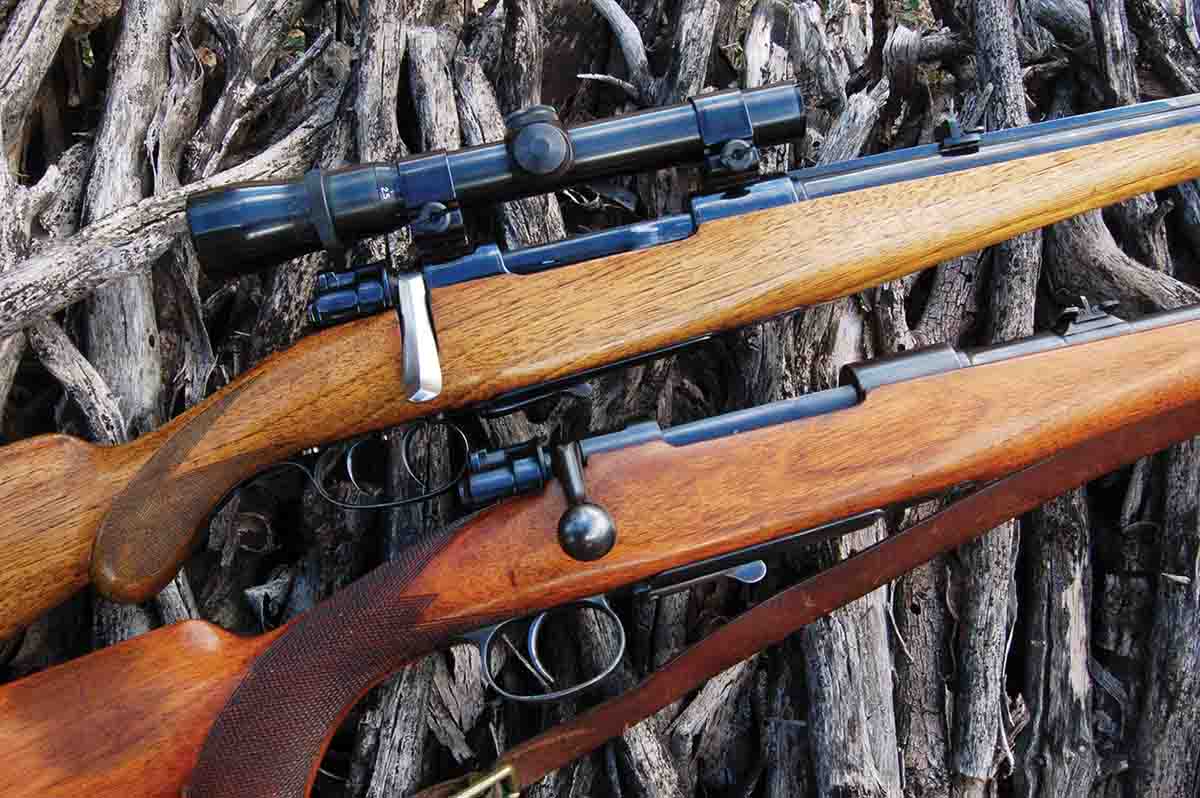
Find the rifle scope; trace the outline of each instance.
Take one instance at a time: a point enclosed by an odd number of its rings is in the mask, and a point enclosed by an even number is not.
[[[458,150],[420,154],[392,164],[373,163],[324,172],[313,170],[301,180],[241,183],[193,194],[187,201],[188,226],[200,260],[214,274],[235,275],[256,271],[324,248],[338,252],[355,241],[416,222],[437,224],[438,212],[541,194],[566,185],[612,176],[724,158],[738,160],[750,143],[765,146],[803,137],[806,117],[800,91],[792,84],[780,84],[747,91],[726,91],[694,98],[687,102],[563,128],[550,106],[535,106],[508,116],[506,140]],[[713,143],[752,137],[741,148],[714,152]]]

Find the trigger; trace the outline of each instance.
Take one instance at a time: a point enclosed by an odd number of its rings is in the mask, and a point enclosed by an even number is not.
[[[545,611],[536,616],[529,626],[527,637],[527,654],[531,665],[536,674],[552,686],[556,682],[548,672],[540,660],[538,650],[538,642],[543,624],[547,616]]]

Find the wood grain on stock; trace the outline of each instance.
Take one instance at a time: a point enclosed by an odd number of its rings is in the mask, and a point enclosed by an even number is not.
[[[793,308],[842,296],[1097,206],[1200,176],[1200,126],[1186,126],[850,194],[838,195],[707,224],[689,240],[523,277],[503,276],[433,291],[431,300],[442,354],[445,391],[433,404],[414,405],[401,400],[399,325],[389,313],[307,337],[163,428],[125,447],[88,453],[91,470],[83,476],[72,471],[74,452],[41,439],[0,450],[0,505],[6,514],[0,534],[0,638],[84,585],[82,570],[88,562],[99,586],[118,599],[143,600],[167,582],[185,556],[217,498],[264,465],[308,446],[358,434],[647,351],[715,330],[725,330]],[[153,455],[207,411],[199,436],[160,458]],[[99,533],[92,559],[87,559],[87,539]],[[114,502],[124,489],[131,491],[114,510]],[[39,574],[39,556],[51,565]],[[13,561],[14,542],[23,559]],[[54,486],[58,474],[68,487]]]
[[[50,798],[85,795],[121,795],[125,798],[177,798],[179,785],[189,776],[211,722],[236,686],[249,661],[270,644],[271,636],[242,640],[203,621],[191,621],[162,629],[5,686],[0,692],[0,743],[6,754],[0,773],[0,796],[35,795]]]
[[[197,659],[196,670],[175,674],[173,630],[159,631],[0,689],[0,743],[6,750],[6,765],[19,774],[59,755],[72,763],[50,793],[15,778],[0,791],[9,798],[86,793],[91,798],[177,795],[196,756],[197,729],[214,729],[192,777],[188,798],[302,798],[337,719],[368,686],[384,678],[406,657],[440,644],[452,632],[490,619],[530,613],[571,599],[611,590],[670,568],[878,506],[927,495],[964,481],[984,481],[1043,460],[1055,452],[1120,428],[1171,414],[1200,402],[1200,321],[1187,323],[880,388],[855,408],[677,448],[659,442],[591,457],[586,472],[590,497],[614,514],[619,540],[607,557],[589,564],[570,560],[557,545],[555,527],[565,504],[558,487],[496,506],[412,548],[410,559],[378,569],[288,627],[264,648],[262,639],[240,645],[221,641],[240,663],[243,652],[262,655],[224,710],[209,700],[170,706],[170,723],[154,723],[165,680],[227,696],[240,664]],[[135,645],[140,654],[161,656],[141,690],[122,673]],[[104,689],[104,707],[87,687],[95,674],[118,674]],[[155,771],[141,768],[145,747],[173,760]],[[31,728],[46,722],[46,701],[54,702],[53,733]],[[107,737],[128,728],[123,734],[119,751]]]

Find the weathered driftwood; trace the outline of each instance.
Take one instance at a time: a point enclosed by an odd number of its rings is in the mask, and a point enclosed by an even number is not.
[[[52,201],[64,171],[69,174],[71,170],[51,169],[31,191],[18,181],[28,137],[27,131],[36,95],[51,64],[54,54],[70,23],[72,3],[37,4],[28,2],[21,5],[7,18],[4,36],[0,41],[0,134],[5,162],[0,178],[0,203],[5,207],[0,223],[0,275],[29,254],[32,244],[32,231],[37,217]],[[2,421],[9,391],[25,346],[25,336],[0,333],[0,421]]]
[[[1162,509],[1162,539],[1154,589],[1154,620],[1149,642],[1151,651],[1145,696],[1132,753],[1132,781],[1135,790],[1143,794],[1170,794],[1188,790],[1195,781],[1194,737],[1196,724],[1197,696],[1200,692],[1198,650],[1195,634],[1195,622],[1200,605],[1200,575],[1197,571],[1200,537],[1197,533],[1196,491],[1199,486],[1196,441],[1172,447],[1164,457],[1165,492]]]
[[[160,97],[167,83],[168,54],[162,46],[179,20],[180,4],[176,1],[134,3],[127,5],[113,63],[113,81],[95,148],[106,156],[96,159],[88,184],[84,209],[84,223],[100,219],[142,198],[142,183],[147,165],[144,158],[146,134],[158,108]],[[158,426],[162,420],[162,371],[151,279],[146,273],[101,288],[90,297],[86,321],[89,358],[114,392],[129,427],[125,434],[131,437]]]
[[[0,122],[5,131],[4,155],[11,170],[20,171],[28,135],[28,128],[35,105],[34,100],[69,27],[76,3],[71,0],[58,0],[51,3],[21,3],[7,19],[3,38],[0,42]]]
[[[288,69],[273,80],[269,80],[271,68],[281,52],[283,35],[307,0],[271,0],[271,2],[252,3],[234,16],[218,5],[208,5],[202,12],[202,17],[215,36],[226,71],[226,84],[215,105],[191,144],[188,154],[188,172],[196,178],[207,178],[218,170],[222,157],[243,138],[249,125],[281,86],[298,73]],[[329,41],[328,36],[322,36],[296,65],[301,68]]]
[[[1134,60],[1133,38],[1123,3],[1102,0],[1091,5],[1096,46],[1099,53],[1100,74],[1106,91],[1106,103],[1113,105],[1129,105],[1138,100],[1138,86]],[[1173,271],[1162,214],[1158,212],[1158,204],[1152,195],[1141,195],[1116,206],[1112,210],[1123,239],[1128,242],[1134,257],[1152,268],[1169,273]]]
[[[1089,796],[1100,769],[1092,734],[1091,680],[1088,667],[1090,646],[1089,623],[1092,589],[1089,520],[1082,488],[1059,497],[1038,510],[1032,520],[1033,534],[1027,536],[1026,606],[1022,609],[1028,624],[1024,695],[1031,714],[1030,730],[1021,738],[1018,758],[1025,765],[1012,773],[1018,793],[1025,796]]]
[[[306,120],[269,149],[245,162],[214,177],[131,205],[93,222],[68,239],[43,248],[0,277],[0,335],[8,335],[88,295],[98,287],[123,277],[145,272],[185,230],[184,202],[188,194],[198,190],[244,180],[292,177],[310,165],[321,146],[338,109],[341,88],[318,100]]]

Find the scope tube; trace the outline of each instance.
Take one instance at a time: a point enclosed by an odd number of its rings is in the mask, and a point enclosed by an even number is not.
[[[604,177],[699,162],[706,152],[697,105],[689,102],[596,121],[565,130],[575,154],[571,167],[546,177],[526,172],[515,165],[504,141],[449,152],[441,151],[413,156],[393,164],[366,164],[323,173],[313,170],[301,180],[239,183],[194,194],[187,201],[188,226],[201,263],[213,274],[236,275],[259,270],[338,243],[345,247],[362,238],[380,234],[411,223],[426,202],[446,202],[451,190],[460,208],[505,201],[552,191],[563,186]],[[779,144],[805,135],[805,114],[801,96],[794,84],[780,84],[747,91],[731,92],[744,108],[757,146]]]

